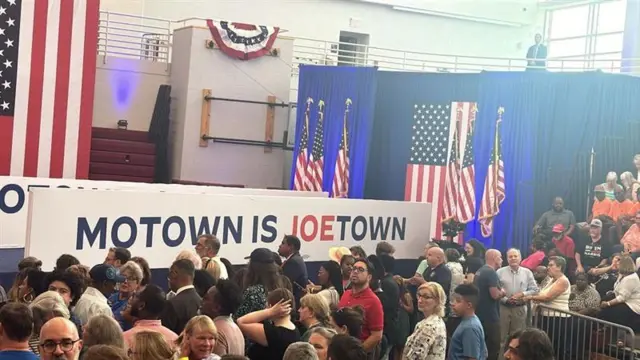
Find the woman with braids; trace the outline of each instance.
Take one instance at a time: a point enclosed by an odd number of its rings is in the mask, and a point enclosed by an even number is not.
[[[319,285],[314,285],[310,280],[306,290],[308,294],[316,293],[324,297],[327,303],[331,307],[337,307],[341,296],[344,293],[342,279],[342,274],[340,265],[334,261],[327,261],[321,265],[318,274],[318,279]]]

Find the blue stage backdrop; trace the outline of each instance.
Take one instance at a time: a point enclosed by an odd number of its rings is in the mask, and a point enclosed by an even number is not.
[[[296,140],[289,188],[293,188],[296,159],[299,151],[302,128],[305,118],[306,104],[309,96],[314,102],[310,110],[308,151],[311,153],[318,116],[318,103],[321,99],[325,102],[324,119],[324,127],[325,141],[324,146],[323,191],[331,191],[335,168],[335,163],[342,134],[346,98],[350,98],[352,102],[347,119],[348,125],[348,141],[350,160],[349,198],[362,198],[364,194],[364,187],[373,118],[374,102],[376,90],[376,68],[357,67],[311,66],[300,65],[300,69],[296,121]]]
[[[474,101],[478,103],[474,140],[475,172],[477,216],[490,157],[498,108],[502,106],[505,110],[501,132],[503,158],[505,165],[506,199],[502,205],[500,215],[495,219],[493,236],[489,239],[482,238],[479,225],[474,220],[467,225],[465,239],[473,237],[480,239],[488,246],[504,250],[511,246],[527,251],[534,223],[542,213],[550,208],[553,197],[560,196],[565,198],[566,207],[573,210],[578,220],[585,219],[589,187],[589,152],[607,137],[620,137],[640,110],[640,102],[634,101],[635,96],[640,90],[640,81],[632,77],[600,73],[488,72],[477,74],[428,74],[380,72],[378,76],[378,88],[365,197],[377,199],[402,200],[405,196],[406,168],[410,152],[413,117],[413,105],[421,103],[438,103],[456,101]],[[629,170],[632,170],[632,154],[628,154]]]

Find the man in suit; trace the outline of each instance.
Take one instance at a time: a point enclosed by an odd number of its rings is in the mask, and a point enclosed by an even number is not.
[[[167,302],[161,320],[162,325],[171,330],[177,334],[181,333],[189,320],[193,317],[197,315],[202,302],[193,285],[193,281],[195,274],[195,268],[193,262],[187,259],[175,260],[172,265],[168,276],[169,288],[177,294]]]
[[[527,62],[527,70],[543,70],[546,68],[547,48],[542,42],[542,35],[538,33],[535,36],[535,44],[528,48],[527,55],[526,54]]]
[[[299,304],[299,300],[304,294],[304,290],[308,282],[308,277],[306,265],[300,253],[301,244],[299,238],[293,235],[286,235],[279,247],[278,252],[279,255],[285,258],[285,260],[282,265],[282,271],[285,276],[289,278],[293,286],[293,293],[297,304]]]

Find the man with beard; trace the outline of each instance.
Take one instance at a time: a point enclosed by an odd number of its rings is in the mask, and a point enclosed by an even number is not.
[[[155,285],[149,284],[142,291],[134,295],[130,300],[130,316],[135,319],[133,328],[124,332],[123,335],[126,346],[130,348],[136,333],[144,331],[154,331],[159,333],[164,337],[165,341],[169,346],[173,347],[178,335],[171,330],[161,324],[160,318],[163,312],[166,302],[166,297],[162,289]]]
[[[203,299],[200,313],[209,317],[213,320],[218,332],[213,353],[220,356],[227,355],[245,355],[245,344],[244,337],[240,329],[231,317],[240,306],[243,300],[242,293],[242,289],[234,282],[230,280],[220,280],[212,287],[208,291]]]
[[[580,245],[576,249],[575,258],[577,266],[576,272],[586,272],[590,274],[593,274],[593,269],[606,264],[611,251],[610,246],[607,242],[602,239],[602,228],[603,224],[600,219],[593,219],[590,224],[589,231],[590,241]]]
[[[363,347],[369,354],[369,358],[374,359],[378,358],[379,345],[382,339],[384,322],[384,318],[382,304],[379,298],[370,288],[370,283],[375,270],[371,264],[367,259],[359,259],[354,264],[351,273],[351,289],[345,291],[339,302],[338,308],[361,306],[364,312],[364,321],[360,338],[363,343]]]
[[[556,197],[554,200],[552,209],[543,213],[537,222],[534,228],[534,233],[543,233],[549,240],[552,236],[552,230],[555,225],[562,224],[564,229],[566,229],[565,234],[567,236],[571,236],[576,224],[575,216],[572,211],[564,208],[564,200],[560,197]]]
[[[80,338],[76,327],[74,323],[62,317],[55,317],[44,324],[40,333],[40,343],[39,347],[42,360],[78,360],[83,344]]]

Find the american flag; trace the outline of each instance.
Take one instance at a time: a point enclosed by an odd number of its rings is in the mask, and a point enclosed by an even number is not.
[[[448,150],[451,137],[452,121],[452,108],[451,103],[444,104],[414,105],[414,109],[411,145],[411,153],[407,169],[405,188],[405,200],[410,201],[432,203],[432,214],[429,238],[442,239],[442,218],[444,202],[444,194],[446,173],[448,162]]]
[[[295,167],[294,184],[294,190],[301,191],[310,191],[310,185],[308,181],[306,173],[307,171],[307,163],[309,158],[308,149],[308,128],[310,107],[313,102],[312,98],[307,98],[307,107],[305,113],[305,118],[303,124],[300,145],[299,144],[298,154]]]
[[[310,184],[310,191],[323,191],[323,177],[324,155],[324,121],[323,119],[324,101],[320,100],[318,104],[319,110],[318,122],[316,126],[312,151],[308,164],[307,176]]]
[[[499,108],[495,134],[493,148],[484,187],[484,191],[480,209],[479,219],[482,234],[485,238],[491,236],[493,232],[493,221],[498,214],[500,205],[505,200],[505,187],[504,164],[502,156],[502,145],[500,133],[500,128],[502,120],[503,108]]]
[[[460,173],[460,161],[458,153],[459,134],[458,130],[459,124],[457,121],[454,128],[454,132],[449,159],[446,172],[444,197],[443,204],[443,212],[442,221],[446,221],[453,220],[457,221],[456,217],[457,213],[456,209],[458,197],[458,189]]]
[[[335,164],[335,171],[333,182],[332,196],[338,198],[347,198],[349,190],[349,181],[350,177],[349,168],[350,161],[348,147],[348,136],[347,117],[351,103],[351,99],[347,99],[340,144],[338,153]]]
[[[88,174],[95,80],[99,14],[99,0],[0,0],[0,175],[51,177],[56,178],[87,178]]]
[[[465,130],[466,138],[464,144],[463,157],[457,195],[458,196],[456,209],[457,213],[457,220],[461,223],[467,223],[475,217],[475,209],[476,205],[475,196],[475,171],[473,149],[473,133],[477,108],[476,103],[457,103],[457,113],[462,125],[463,131]]]

